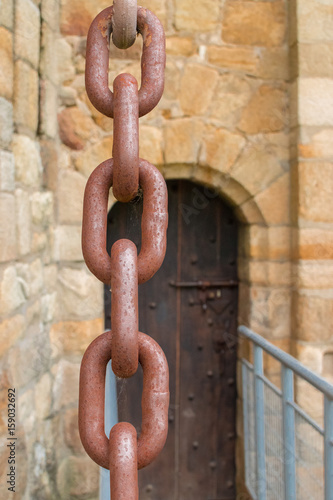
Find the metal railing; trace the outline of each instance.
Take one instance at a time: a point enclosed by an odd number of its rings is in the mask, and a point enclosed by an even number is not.
[[[253,343],[253,364],[244,359],[241,360],[242,370],[243,412],[245,465],[245,479],[247,488],[254,500],[333,500],[333,386],[322,378],[313,373],[294,358],[242,325],[238,330],[239,334]],[[306,381],[319,391],[323,396],[324,423],[323,427],[313,420],[295,401],[294,388],[295,376]],[[281,363],[281,390],[264,375],[263,355],[264,351]]]

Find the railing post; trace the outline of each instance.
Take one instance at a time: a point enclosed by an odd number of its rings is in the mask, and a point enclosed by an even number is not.
[[[257,496],[258,500],[266,500],[266,475],[265,452],[265,426],[264,403],[264,383],[262,379],[263,375],[263,349],[260,347],[254,344],[254,386],[255,408],[255,429],[257,449],[256,450],[256,461],[257,483]]]
[[[246,484],[249,484],[249,480],[248,473],[250,469],[249,466],[249,434],[248,411],[248,398],[247,375],[247,369],[244,363],[242,363],[242,384],[243,406],[243,422],[244,438],[245,472],[245,478]]]
[[[328,398],[328,396],[325,396],[324,401],[324,456],[325,478],[325,500],[333,500],[333,400]]]
[[[296,473],[295,450],[295,416],[294,409],[291,403],[294,403],[294,375],[291,369],[282,364],[281,369],[282,400],[283,432],[284,465],[285,500],[296,500]]]

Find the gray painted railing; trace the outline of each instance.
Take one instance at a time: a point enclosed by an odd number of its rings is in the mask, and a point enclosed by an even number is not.
[[[254,500],[333,500],[333,386],[325,380],[308,369],[294,358],[242,325],[238,330],[240,335],[251,341],[253,345],[253,365],[242,358],[243,421],[244,427],[245,477],[247,487]],[[323,428],[309,416],[295,401],[294,388],[295,376],[306,381],[318,390],[323,396],[323,405],[324,423]],[[264,351],[281,363],[281,390],[264,376],[263,355]]]

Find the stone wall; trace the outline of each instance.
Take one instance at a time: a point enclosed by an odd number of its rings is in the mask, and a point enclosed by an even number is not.
[[[332,304],[331,195],[332,82],[331,25],[333,6],[330,1],[311,0],[205,0],[196,4],[187,0],[148,0],[143,4],[158,15],[166,31],[167,60],[165,93],[158,107],[140,120],[140,155],[159,167],[166,178],[185,178],[214,187],[234,208],[241,222],[239,254],[240,320],[282,348],[291,352],[317,372],[332,376],[332,342],[330,334]],[[84,87],[86,33],[93,18],[111,0],[15,0],[5,0],[0,10],[0,298],[1,441],[7,440],[7,388],[16,387],[19,410],[17,428],[19,453],[17,497],[24,499],[98,499],[98,469],[82,450],[77,430],[78,371],[84,349],[103,329],[103,296],[101,284],[89,273],[83,261],[80,242],[83,192],[87,177],[100,162],[112,156],[112,121],[98,113],[88,101]],[[130,72],[140,81],[141,38],[126,53],[111,45],[110,84],[119,72]],[[1,452],[0,496],[7,497],[6,480],[7,450]],[[315,406],[303,397],[306,392],[299,386],[299,397],[315,416]],[[274,363],[266,367],[272,380],[278,381],[278,369]],[[241,439],[238,448],[239,471],[241,476]]]

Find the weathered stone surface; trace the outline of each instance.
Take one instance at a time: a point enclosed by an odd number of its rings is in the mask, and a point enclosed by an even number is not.
[[[211,101],[218,79],[218,72],[210,68],[197,64],[188,64],[185,69],[181,82],[180,93],[179,98],[181,107],[186,115],[201,115],[206,112]],[[203,81],[204,83],[204,90],[203,87]]]
[[[305,261],[299,260],[296,268],[294,272],[295,277],[294,282],[300,289],[304,288],[311,289],[328,289],[332,288],[333,276],[333,262],[329,260],[303,260]]]
[[[70,321],[57,323],[52,326],[50,330],[50,340],[52,348],[53,357],[61,356],[63,353],[70,354],[75,354],[82,356],[88,346],[97,336],[103,332],[103,320],[99,318],[88,321]]]
[[[23,292],[20,282],[18,278],[15,266],[10,266],[5,269],[1,275],[0,280],[0,316],[4,317],[5,316],[10,314],[18,308],[25,302],[25,298]]]
[[[211,107],[210,115],[211,117],[220,121],[224,127],[231,128],[235,128],[240,119],[243,107],[249,100],[251,93],[251,87],[249,81],[232,73],[227,73],[220,76],[218,82],[216,89],[214,93],[214,98]]]
[[[332,41],[333,23],[333,7],[331,1],[313,0],[303,0],[298,5],[297,13],[298,17],[298,39],[302,42],[327,41]]]
[[[152,11],[158,18],[164,27],[166,28],[167,24],[166,0],[147,0],[144,5],[144,7]]]
[[[52,389],[53,399],[53,409],[56,411],[62,410],[69,405],[77,402],[79,385],[79,371],[80,365],[77,363],[72,363],[66,360],[60,360],[57,364],[52,367],[52,373],[54,377],[54,381]]]
[[[283,1],[268,2],[262,1],[258,1],[254,2],[250,1],[228,0],[226,3],[223,20],[222,35],[223,40],[230,43],[245,45],[274,46],[281,45],[284,41],[286,29],[286,19],[285,6]]]
[[[289,286],[291,282],[291,267],[290,262],[268,262],[268,284],[276,286]],[[288,332],[285,333],[288,334]]]
[[[288,50],[286,46],[278,47],[261,48],[259,54],[259,59],[258,64],[255,71],[255,75],[260,78],[272,80],[288,80],[289,76],[289,55]]]
[[[52,381],[51,377],[49,373],[45,373],[41,378],[35,385],[34,394],[35,398],[34,399],[36,411],[36,415],[38,420],[43,420],[47,418],[50,414],[52,401],[51,399],[52,389]]]
[[[16,248],[16,237],[15,228],[16,222],[15,203],[15,199],[13,195],[4,193],[0,195],[0,222],[1,220],[0,229],[0,262],[3,262],[15,259],[17,251]]]
[[[0,95],[4,97],[9,100],[13,99],[12,98],[13,92],[13,40],[12,33],[8,30],[0,26]],[[0,8],[3,8],[2,4]]]
[[[57,188],[58,180],[59,164],[62,168],[64,165],[60,158],[58,165],[58,150],[57,145],[53,140],[49,139],[41,139],[39,145],[40,143],[40,152],[42,164],[44,171],[44,183],[47,188],[55,192]]]
[[[32,221],[34,224],[46,227],[52,222],[53,216],[53,193],[45,191],[46,192],[35,192],[30,198]]]
[[[29,198],[29,194],[25,191],[21,189],[17,189],[15,193],[16,209],[16,219],[17,245],[18,251],[20,255],[25,255],[29,253],[31,248],[31,219]]]
[[[1,340],[0,347],[0,358],[4,355],[12,345],[14,345],[23,332],[25,323],[23,315],[17,315],[0,323],[0,336]]]
[[[0,150],[0,191],[6,191],[10,192],[14,191],[15,185],[15,168],[14,155],[11,153],[6,151]]]
[[[113,137],[111,136],[105,138],[89,147],[83,152],[75,160],[75,166],[78,171],[86,177],[88,177],[97,166],[106,159],[112,157],[112,153]]]
[[[100,0],[97,5],[94,0],[61,0],[60,21],[60,26],[61,32],[65,35],[71,35],[86,36],[90,25],[95,16],[103,9],[109,6],[109,0]]]
[[[145,159],[151,163],[155,165],[161,165],[163,162],[162,144],[163,136],[162,132],[159,128],[155,127],[147,126],[140,126],[140,136],[139,153],[140,157]]]
[[[325,129],[317,132],[313,134],[303,134],[307,136],[299,141],[298,148],[300,157],[305,158],[320,158],[324,159],[333,157],[333,129]]]
[[[7,0],[1,3],[0,16],[0,24],[10,29],[14,28],[13,27],[14,21],[14,0]]]
[[[56,41],[56,55],[58,82],[60,84],[69,81],[73,79],[75,75],[75,70],[72,59],[73,53],[71,45],[63,38],[58,38]]]
[[[200,157],[200,164],[208,165],[220,171],[225,173],[229,172],[235,161],[239,155],[246,142],[242,135],[232,133],[224,129],[220,129],[213,127],[209,127],[206,132],[203,141]]]
[[[299,216],[307,220],[322,222],[333,222],[333,199],[332,195],[333,189],[333,164],[324,162],[304,162],[299,164]]]
[[[14,135],[12,147],[15,158],[15,165],[16,181],[30,187],[38,187],[40,184],[42,168],[38,143],[24,135]]]
[[[333,70],[333,48],[331,43],[300,43],[298,46],[298,56],[299,72],[302,77],[316,77],[331,78]]]
[[[333,231],[319,228],[299,228],[298,233],[298,256],[300,259],[313,260],[333,260]]]
[[[82,445],[79,434],[77,422],[78,422],[78,413],[77,409],[69,409],[65,412],[64,419],[64,436],[66,445],[76,454],[80,454],[84,453],[83,445]]]
[[[283,225],[289,223],[289,213],[290,209],[289,204],[290,193],[289,188],[290,179],[289,173],[285,173],[258,195],[256,196],[255,200],[258,205],[266,223],[270,225]]]
[[[65,458],[61,464],[57,473],[57,485],[62,498],[77,497],[84,496],[92,498],[97,496],[99,483],[99,467],[91,461],[88,457],[81,457],[71,456],[66,458]]]
[[[273,260],[284,259],[290,259],[291,239],[290,228],[285,226],[278,227],[278,226],[269,227],[268,234],[269,245],[268,250],[268,258]]]
[[[43,265],[41,259],[37,258],[39,259],[34,260],[30,265],[30,292],[32,296],[40,294],[41,291],[43,286],[44,281],[43,270]]]
[[[166,51],[167,55],[172,55],[180,57],[181,56],[189,57],[194,53],[195,49],[195,44],[193,39],[188,37],[183,37],[171,36],[166,38]]]
[[[209,31],[215,28],[218,22],[219,8],[219,4],[218,0],[204,0],[200,2],[193,3],[188,0],[175,0],[175,17],[176,27],[178,30],[195,31]]]
[[[262,85],[252,97],[244,110],[239,126],[240,129],[249,134],[256,134],[262,132],[277,132],[284,128],[287,120],[286,113],[286,95],[284,91],[267,85]]]
[[[58,94],[56,86],[52,82],[48,80],[41,80],[40,83],[40,118],[39,129],[40,133],[48,137],[53,139],[57,136],[58,128],[57,118],[58,98]]]
[[[69,107],[61,111],[58,116],[59,132],[60,137],[63,143],[72,149],[77,150],[83,149],[86,141],[97,135],[96,126],[90,116],[77,107]]]
[[[8,147],[11,143],[13,131],[13,107],[11,103],[7,100],[0,96],[0,146]]]
[[[298,93],[299,105],[298,109],[299,117],[299,122],[301,125],[320,126],[333,126],[333,79],[325,78],[304,78],[300,77],[298,81]]]
[[[56,44],[57,40],[57,36],[47,23],[43,23],[42,26],[41,52],[40,55],[40,71],[41,77],[50,81],[56,86],[58,82],[58,76],[57,71],[58,67],[58,63],[56,55],[57,46]]]
[[[59,316],[59,320],[79,320],[94,319],[102,315],[103,307],[103,297],[102,286],[94,276],[83,269],[78,269],[64,268],[60,270],[58,278]]]
[[[83,261],[83,258],[81,244],[81,226],[60,225],[56,227],[54,234],[54,259],[57,261],[72,261],[79,262]]]
[[[232,170],[231,173],[234,179],[238,181],[249,193],[254,195],[264,190],[269,184],[283,173],[283,170],[279,162],[274,155],[270,154],[261,144],[253,144],[247,146],[243,151]]]
[[[253,48],[247,47],[238,47],[216,46],[207,46],[207,58],[208,62],[215,65],[223,68],[241,70],[245,72],[253,73],[257,66],[259,59],[258,53]]]
[[[38,123],[38,112],[39,108],[38,104],[39,98],[39,90],[38,73],[27,64],[21,60],[17,60],[15,64],[14,83],[14,118],[19,132],[25,132],[27,129],[36,134]],[[21,85],[23,81],[25,85]]]
[[[47,22],[49,26],[54,30],[52,31],[57,31],[59,28],[59,10],[61,2],[58,1],[60,0],[42,0],[41,11],[41,16],[43,20]]]
[[[75,171],[61,169],[59,177],[58,200],[58,219],[61,224],[68,224],[79,223],[82,221],[83,199],[86,180],[81,174]]]
[[[179,119],[170,121],[165,128],[165,159],[166,163],[197,163],[199,149],[202,138],[203,126],[202,121],[186,118],[184,119]]]
[[[174,100],[178,99],[179,95],[180,82],[181,78],[181,68],[177,61],[171,60],[172,61],[167,61],[165,71],[165,87],[163,95],[163,100],[166,99]]]
[[[37,70],[39,62],[40,38],[40,12],[38,8],[31,0],[17,0],[16,4],[15,13],[15,53],[17,57],[24,59],[32,64],[32,66]]]
[[[52,293],[50,294],[46,294],[42,296],[41,301],[41,317],[43,322],[46,323],[50,323],[54,321],[56,316],[57,304],[57,297],[56,293]]]

